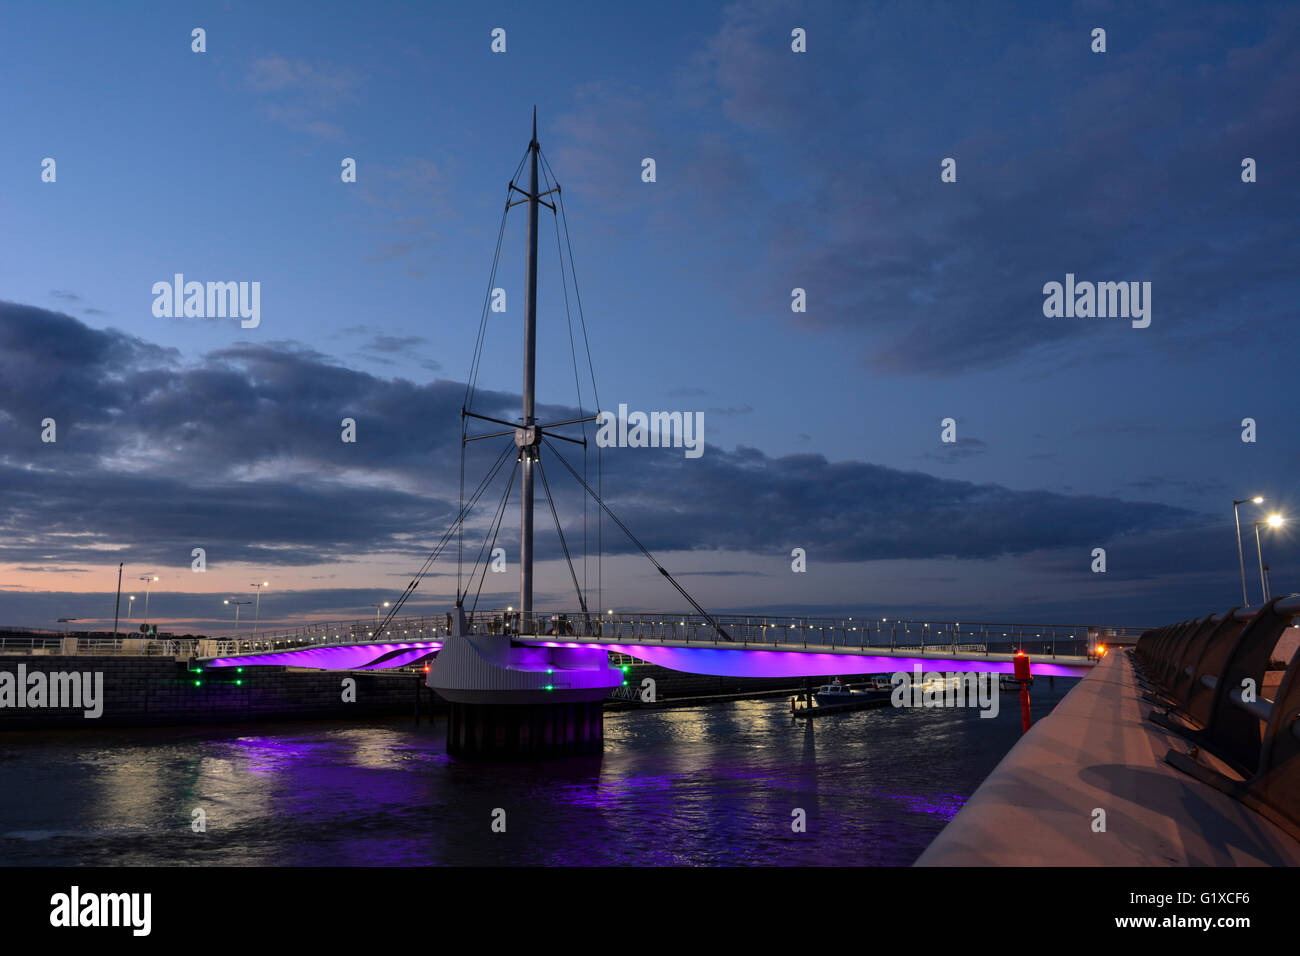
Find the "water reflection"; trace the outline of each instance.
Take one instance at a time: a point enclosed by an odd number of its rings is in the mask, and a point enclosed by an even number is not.
[[[537,764],[487,765],[452,762],[443,751],[443,725],[396,720],[342,726],[320,723],[189,730],[51,732],[0,736],[0,864],[427,865],[431,864],[536,865],[722,864],[734,865],[910,864],[1019,736],[1019,708],[1006,706],[995,719],[980,719],[976,710],[868,710],[792,722],[785,699],[769,699],[692,708],[609,713],[605,754]],[[1035,716],[1041,717],[1074,684],[1064,680],[1034,691]],[[207,833],[192,832],[192,810],[207,813]],[[491,832],[492,813],[506,810],[506,833]],[[806,812],[807,833],[792,831],[792,810]]]

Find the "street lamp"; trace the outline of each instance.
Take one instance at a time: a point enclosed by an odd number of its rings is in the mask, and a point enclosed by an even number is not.
[[[1264,604],[1269,600],[1269,587],[1264,564],[1262,560],[1262,549],[1260,541],[1259,528],[1261,524],[1265,524],[1274,529],[1281,527],[1284,522],[1282,515],[1275,513],[1268,516],[1265,521],[1255,521],[1254,526],[1260,572],[1261,586]]]
[[[1252,498],[1233,499],[1232,504],[1232,519],[1236,524],[1236,559],[1242,568],[1242,604],[1247,607],[1251,606],[1251,598],[1245,597],[1245,556],[1242,550],[1242,520],[1236,511],[1236,506],[1249,502],[1253,505],[1262,505],[1264,498],[1259,494]]]
[[[257,630],[260,620],[260,597],[261,589],[269,585],[267,581],[249,584],[255,590],[257,597],[255,605],[255,631]]]
[[[149,596],[152,583],[159,580],[158,576],[148,574],[140,577],[139,580],[146,582],[146,601],[144,615],[144,622],[148,625],[149,619]]]
[[[239,627],[239,608],[242,606],[254,603],[250,601],[242,601],[227,599],[222,602],[227,605],[233,605],[235,608],[235,619],[236,631]]]
[[[133,594],[129,596],[128,611],[128,616],[127,621],[130,622],[133,607],[133,603],[136,598]]]
[[[380,623],[379,619],[380,609],[385,608],[390,606],[390,602],[385,601],[380,604],[374,603],[367,605],[376,608],[376,628]]]
[[[74,622],[80,620],[75,618],[69,618],[65,617],[57,619],[57,622],[61,623],[65,623],[65,636],[67,636],[69,631],[68,626],[68,622]]]

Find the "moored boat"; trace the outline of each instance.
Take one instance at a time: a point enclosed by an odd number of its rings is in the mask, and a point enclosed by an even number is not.
[[[836,678],[831,684],[823,685],[816,691],[815,696],[818,706],[833,706],[857,701],[862,699],[865,695],[846,686]]]
[[[889,674],[876,674],[868,678],[862,689],[853,689],[836,678],[831,683],[818,688],[814,695],[819,707],[833,706],[878,700],[888,696],[892,690],[892,682]]]

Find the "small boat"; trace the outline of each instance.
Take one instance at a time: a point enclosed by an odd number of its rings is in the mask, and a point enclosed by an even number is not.
[[[1020,689],[1020,683],[1013,675],[1007,674],[999,674],[999,687],[1001,691],[1009,691],[1018,692]],[[1031,677],[1027,682],[1029,689],[1032,689],[1034,678]]]
[[[833,706],[851,703],[862,704],[868,701],[875,701],[889,697],[892,692],[892,680],[889,674],[877,674],[868,678],[861,690],[855,690],[844,684],[837,678],[832,683],[819,687],[814,696],[819,706]]]
[[[831,684],[820,686],[814,695],[818,706],[833,706],[860,700],[867,695],[852,689],[835,679]]]

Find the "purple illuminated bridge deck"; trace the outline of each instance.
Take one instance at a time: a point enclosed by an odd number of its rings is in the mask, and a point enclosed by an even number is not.
[[[807,677],[846,672],[894,671],[919,666],[926,670],[1012,673],[1016,650],[1030,654],[1035,675],[1080,677],[1094,667],[1104,641],[1125,640],[1124,629],[1071,626],[939,623],[908,621],[758,617],[718,617],[725,639],[705,618],[674,615],[584,615],[577,613],[538,616],[528,634],[521,633],[518,615],[500,611],[480,614],[470,620],[470,633],[501,635],[519,643],[545,647],[584,647],[617,653],[675,670],[706,675],[742,677]],[[447,621],[441,615],[390,622],[376,641],[374,623],[323,624],[237,641],[219,641],[217,654],[200,659],[209,667],[275,665],[340,670],[395,668],[433,659],[447,633]]]

